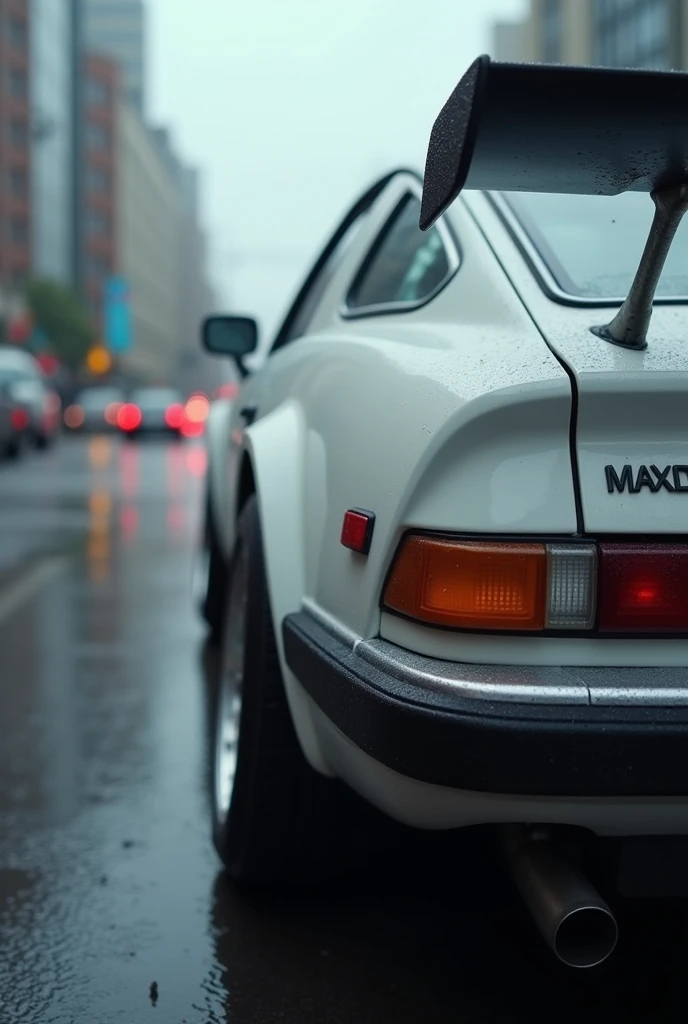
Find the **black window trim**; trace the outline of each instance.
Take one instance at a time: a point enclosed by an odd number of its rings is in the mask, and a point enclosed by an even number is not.
[[[621,306],[626,297],[593,297],[579,295],[562,287],[556,279],[549,265],[528,233],[516,212],[503,194],[496,192],[483,192],[486,198],[498,216],[546,296],[561,305],[580,308],[598,309]],[[688,305],[688,296],[657,296],[654,300],[654,306]],[[640,261],[642,250],[638,251],[638,261]]]
[[[341,319],[349,320],[384,315],[397,315],[417,310],[432,301],[449,283],[460,269],[462,257],[458,241],[445,216],[439,219],[435,225],[443,244],[449,267],[449,271],[434,289],[421,299],[399,302],[383,302],[361,307],[354,307],[349,304],[353,293],[368,270],[396,221],[403,207],[411,196],[420,201],[422,194],[422,187],[420,179],[413,175],[414,180],[401,196],[373,241],[368,251],[354,274],[339,312]]]

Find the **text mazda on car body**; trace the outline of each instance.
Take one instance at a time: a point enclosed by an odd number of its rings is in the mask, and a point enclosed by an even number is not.
[[[495,64],[481,57],[463,78],[433,128],[424,179],[408,170],[392,173],[366,193],[343,221],[312,270],[264,360],[249,374],[242,359],[256,347],[256,325],[248,318],[213,317],[203,327],[208,349],[236,356],[245,378],[224,419],[225,457],[209,474],[207,617],[222,639],[222,677],[217,705],[214,762],[214,830],[217,849],[235,878],[257,880],[294,875],[312,863],[326,831],[337,827],[338,778],[389,817],[426,830],[495,825],[542,931],[565,962],[583,967],[602,961],[617,941],[614,914],[575,866],[576,836],[653,837],[639,875],[648,874],[666,836],[688,835],[688,401],[688,233],[673,234],[688,203],[688,75]],[[573,844],[567,855],[558,842],[561,826]]]

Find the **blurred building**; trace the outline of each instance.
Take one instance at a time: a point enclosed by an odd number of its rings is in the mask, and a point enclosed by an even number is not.
[[[211,390],[220,374],[223,381],[227,375],[220,373],[221,368],[217,360],[204,354],[200,345],[200,325],[203,318],[214,310],[214,296],[208,282],[208,263],[207,240],[201,224],[201,199],[200,174],[198,170],[183,163],[176,153],[168,130],[162,127],[150,128],[152,137],[169,174],[175,182],[180,201],[184,242],[181,255],[179,288],[182,308],[180,324],[181,337],[180,360],[178,372],[180,386],[190,389]]]
[[[151,134],[133,108],[123,101],[119,103],[118,118],[117,236],[120,273],[126,278],[130,289],[134,344],[123,359],[124,369],[140,378],[160,382],[177,382],[183,344],[183,297],[180,291],[183,246],[186,242],[183,233],[183,213],[177,183],[162,159]]]
[[[119,100],[119,82],[118,69],[112,61],[102,56],[86,54],[82,62],[83,84],[83,186],[81,199],[83,215],[81,239],[83,294],[93,322],[101,327],[103,316],[103,301],[107,280],[119,272],[118,242],[118,226]]]
[[[29,78],[30,68],[30,0],[0,0],[0,319],[10,315],[16,310],[31,269],[32,245],[31,196],[31,126]]]
[[[80,0],[30,0],[29,82],[31,113],[31,144],[32,276],[52,279],[72,288],[78,288],[80,273],[79,260],[80,212],[77,182],[80,172],[80,79],[81,75]]]
[[[496,60],[512,62],[522,61],[527,48],[526,36],[528,29],[527,22],[498,22],[493,25],[492,34],[491,56]]]
[[[122,98],[143,117],[145,113],[146,51],[146,24],[143,0],[85,0],[85,43],[89,52],[108,57],[119,67]]]
[[[530,16],[522,26],[510,25],[515,31],[510,38],[515,42],[519,26],[522,30],[520,59],[551,63],[566,63],[663,69],[688,67],[688,0],[531,0]],[[495,56],[502,56],[497,51],[499,37],[496,25],[493,40]]]

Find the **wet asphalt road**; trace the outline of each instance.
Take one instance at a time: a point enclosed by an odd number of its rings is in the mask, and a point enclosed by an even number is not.
[[[667,906],[632,907],[624,916],[624,945],[613,970],[593,980],[558,971],[541,947],[489,848],[466,839],[455,845],[435,836],[314,892],[241,895],[223,878],[209,841],[206,807],[206,741],[215,662],[190,603],[190,578],[203,484],[203,448],[157,442],[123,445],[109,438],[65,439],[54,449],[0,470],[0,1024],[98,1024],[102,1022],[339,1024],[540,1020],[684,1020],[686,942],[683,912]]]

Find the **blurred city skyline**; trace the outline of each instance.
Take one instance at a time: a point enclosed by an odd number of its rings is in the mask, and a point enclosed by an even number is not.
[[[0,342],[25,348],[64,395],[93,378],[112,383],[165,383],[187,388],[211,388],[227,377],[228,368],[200,352],[199,321],[217,305],[209,279],[206,230],[201,212],[203,182],[198,167],[181,156],[172,130],[151,118],[147,95],[152,37],[145,0],[0,0]]]
[[[285,5],[273,0],[237,5],[221,0],[200,0],[190,17],[189,0],[148,0],[151,34],[150,104],[155,119],[172,125],[182,152],[204,169],[204,220],[208,225],[213,283],[223,304],[257,314],[269,336],[308,265],[345,210],[367,182],[396,166],[411,165],[421,170],[433,120],[466,67],[478,55],[490,49],[492,22],[526,16],[527,0],[484,0],[479,7],[450,0],[430,0],[421,7],[385,0],[351,0],[345,5],[297,0]]]
[[[387,0],[350,0],[344,7],[312,0],[258,0],[252,5],[230,5],[224,0],[200,0],[191,13],[187,0],[0,0],[3,60],[14,60],[3,107],[9,144],[0,156],[0,179],[10,197],[0,257],[0,321],[4,289],[12,302],[37,276],[73,285],[98,333],[108,323],[107,282],[122,275],[130,286],[135,343],[121,361],[140,377],[186,378],[193,367],[210,377],[229,368],[200,357],[197,323],[211,309],[252,313],[261,322],[265,347],[308,267],[346,209],[370,181],[399,165],[422,171],[431,124],[465,68],[482,52],[503,59],[685,68],[688,51],[688,0],[485,0],[478,9],[452,0],[427,0],[420,16],[415,6]],[[71,55],[52,41],[70,38],[78,88],[66,92]]]

